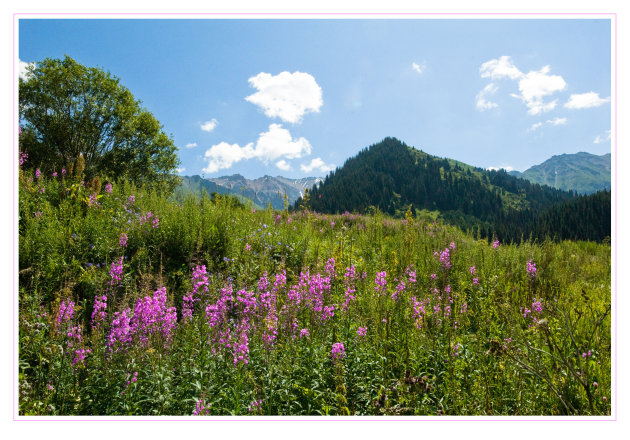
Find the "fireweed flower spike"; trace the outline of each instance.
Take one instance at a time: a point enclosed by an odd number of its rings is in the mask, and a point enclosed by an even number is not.
[[[333,362],[341,361],[345,356],[345,348],[343,342],[338,342],[340,343],[334,343],[332,347],[331,354]]]

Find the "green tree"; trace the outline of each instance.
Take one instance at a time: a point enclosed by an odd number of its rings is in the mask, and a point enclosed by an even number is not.
[[[46,172],[57,171],[70,165],[82,154],[85,161],[85,175],[89,177],[98,176],[113,179],[126,178],[140,185],[148,183],[171,190],[180,179],[172,173],[179,163],[174,142],[163,130],[157,119],[136,100],[128,89],[121,85],[119,79],[101,69],[86,67],[67,56],[63,60],[47,58],[29,69],[26,79],[19,78],[19,110],[22,129],[20,148],[29,155],[29,164]]]

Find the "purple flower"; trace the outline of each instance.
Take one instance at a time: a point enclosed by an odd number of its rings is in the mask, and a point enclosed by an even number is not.
[[[124,247],[128,246],[127,245],[127,241],[128,237],[126,233],[121,233],[119,239],[119,246]]]
[[[375,291],[379,293],[380,294],[384,294],[386,285],[387,284],[386,277],[387,276],[386,271],[381,271],[376,274],[375,283]]]
[[[469,272],[473,275],[477,274],[476,273],[476,268],[475,266],[471,266],[469,269]]]
[[[306,328],[305,328],[301,330],[300,333],[299,337],[302,338],[306,337],[307,339],[310,335],[309,330]]]
[[[448,248],[445,248],[440,254],[440,261],[444,267],[446,269],[450,269],[451,265],[450,260],[450,252]]]
[[[135,201],[135,197],[134,195],[130,195],[128,198],[128,203],[133,204]]]
[[[38,179],[40,178],[41,173],[38,167],[35,172],[35,178]]]
[[[52,177],[54,178],[58,177],[56,176],[58,175],[56,171],[52,173]]]
[[[250,243],[246,243],[245,248],[246,251],[250,251],[251,249],[251,245],[248,244]]]
[[[532,259],[527,262],[527,269],[526,267],[527,273],[527,277],[532,280],[536,278],[537,274],[536,262],[535,264]]]
[[[366,336],[367,332],[367,327],[358,327],[357,332],[357,336],[364,337]]]
[[[20,151],[20,156],[19,161],[20,165],[24,165],[22,164],[27,161],[28,155],[27,153],[21,152]]]
[[[65,168],[62,168],[62,176],[65,176],[66,175],[66,171]]]
[[[107,183],[105,186],[105,192],[108,193],[112,193],[112,185],[111,183]]]
[[[338,342],[340,343],[334,343],[332,347],[331,354],[333,362],[339,361],[343,359],[345,356],[345,348],[343,342]]]
[[[75,304],[72,300],[68,299],[61,302],[59,308],[59,312],[57,316],[57,325],[60,325],[65,322],[70,322],[73,318],[75,310],[74,311]]]
[[[492,249],[496,249],[498,248],[500,244],[499,240],[495,240],[497,241],[494,241],[492,247],[494,248]]]

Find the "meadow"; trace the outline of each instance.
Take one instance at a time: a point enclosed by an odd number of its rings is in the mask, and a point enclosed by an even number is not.
[[[406,219],[393,219],[380,213],[327,215],[306,211],[255,210],[231,198],[188,195],[179,203],[158,192],[123,182],[83,181],[63,169],[51,176],[19,170],[19,414],[24,415],[290,415],[295,416],[338,415],[461,416],[572,415],[599,416],[611,414],[611,244],[567,241],[504,243],[499,236],[488,241],[408,211]]]

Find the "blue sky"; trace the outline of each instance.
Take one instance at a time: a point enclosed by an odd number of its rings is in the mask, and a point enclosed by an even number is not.
[[[322,176],[366,147],[390,135],[433,155],[453,158],[482,168],[503,167],[522,171],[557,154],[584,151],[600,155],[611,151],[611,24],[609,19],[409,19],[322,20],[302,19],[141,19],[21,19],[19,23],[19,60],[23,64],[68,55],[84,65],[101,67],[116,76],[157,118],[178,146],[182,175],[200,174],[210,177],[239,173],[252,179],[266,174],[290,177]]]

